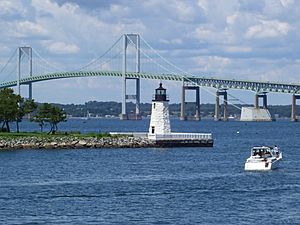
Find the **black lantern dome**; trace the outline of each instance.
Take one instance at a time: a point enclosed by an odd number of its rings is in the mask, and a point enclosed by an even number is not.
[[[160,83],[158,88],[156,89],[155,90],[155,95],[153,101],[168,101],[166,93],[166,89],[162,87],[162,83]]]

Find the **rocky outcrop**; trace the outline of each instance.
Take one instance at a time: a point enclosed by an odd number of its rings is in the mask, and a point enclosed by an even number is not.
[[[145,138],[129,137],[106,137],[102,138],[86,137],[72,137],[68,136],[64,137],[56,137],[55,136],[46,138],[42,137],[33,137],[3,138],[0,139],[0,150],[15,149],[68,149],[72,148],[76,149],[89,148],[137,148],[154,147],[156,146],[155,142]]]

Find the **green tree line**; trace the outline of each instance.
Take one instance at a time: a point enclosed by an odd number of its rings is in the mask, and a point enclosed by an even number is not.
[[[98,116],[103,117],[107,115],[119,116],[121,109],[121,103],[112,101],[104,102],[90,101],[83,104],[54,104],[64,109],[67,114],[76,117],[86,117],[88,112],[94,116]],[[272,115],[278,114],[280,118],[281,117],[291,117],[291,105],[271,105],[267,107]],[[200,109],[202,117],[213,117],[215,109],[215,105],[207,103],[208,104],[201,104]],[[236,104],[237,108],[229,104],[228,109],[229,114],[239,116],[241,112],[239,108],[254,106],[252,105],[240,104]],[[142,116],[146,116],[151,114],[151,103],[141,103],[140,106],[140,111]],[[180,110],[181,104],[175,103],[169,105],[170,115],[175,116],[180,116]],[[186,106],[186,112],[188,116],[194,115],[196,109],[195,104],[187,103]],[[127,109],[129,113],[135,113],[135,104],[130,101],[127,105]],[[297,112],[300,112],[300,106],[297,106]],[[223,110],[223,106],[221,104],[221,110]]]

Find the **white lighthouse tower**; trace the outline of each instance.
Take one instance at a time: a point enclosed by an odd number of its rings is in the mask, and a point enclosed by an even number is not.
[[[157,139],[155,138],[157,134],[170,134],[171,132],[169,114],[169,101],[166,94],[166,89],[162,87],[162,83],[160,83],[159,87],[155,90],[155,94],[153,99],[152,102],[152,107],[150,124],[149,129],[148,138],[153,139]]]

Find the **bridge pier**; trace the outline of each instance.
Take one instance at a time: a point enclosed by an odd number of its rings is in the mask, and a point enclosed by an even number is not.
[[[299,99],[300,99],[300,95],[293,94],[292,96],[292,100],[291,113],[291,120],[292,122],[296,122],[298,121],[296,111],[296,100]]]
[[[195,104],[196,108],[196,111],[194,117],[195,120],[200,121],[201,117],[200,116],[200,90],[199,86],[191,86],[185,85],[185,82],[183,81],[182,89],[181,106],[180,120],[187,120],[188,118],[186,115],[186,104],[187,102],[185,101],[186,93],[187,90],[195,90],[196,96]]]
[[[29,55],[29,76],[32,77],[32,48],[30,48]],[[33,99],[32,92],[32,84],[30,81],[29,86],[29,91],[28,96],[29,94],[29,99],[31,100]]]
[[[228,121],[228,98],[226,89],[222,90],[217,90],[216,95],[215,112],[214,120],[216,121],[220,121],[221,120],[220,109],[220,96],[223,96],[223,102],[224,108],[223,117],[223,121]]]
[[[137,34],[124,34],[123,37],[123,47],[122,68],[122,111],[120,115],[120,119],[123,120],[127,120],[132,119],[136,120],[141,119],[140,110],[140,79],[138,78],[130,78],[126,77],[127,67],[127,48],[130,43],[134,44],[135,50],[136,59],[135,62],[135,72],[138,73],[140,72],[140,36]],[[128,95],[127,93],[127,89],[126,84],[127,80],[135,80],[135,94],[133,95]],[[128,113],[127,110],[127,100],[135,100],[135,111],[134,115]]]
[[[267,103],[267,96],[266,92],[262,92],[264,93],[257,93],[255,96],[255,107],[257,110],[260,106],[259,105],[259,98],[262,98],[263,100],[263,106],[261,106],[265,109],[266,109],[268,108]]]
[[[273,121],[275,120],[270,113],[268,109],[267,100],[267,92],[261,92],[255,94],[255,100],[254,107],[242,107],[240,121],[253,121],[260,122]],[[259,100],[261,97],[263,101],[262,103],[262,107],[260,107]]]
[[[32,94],[32,83],[30,83],[28,84],[29,90],[28,96],[30,97],[28,97],[31,101],[33,99]]]

